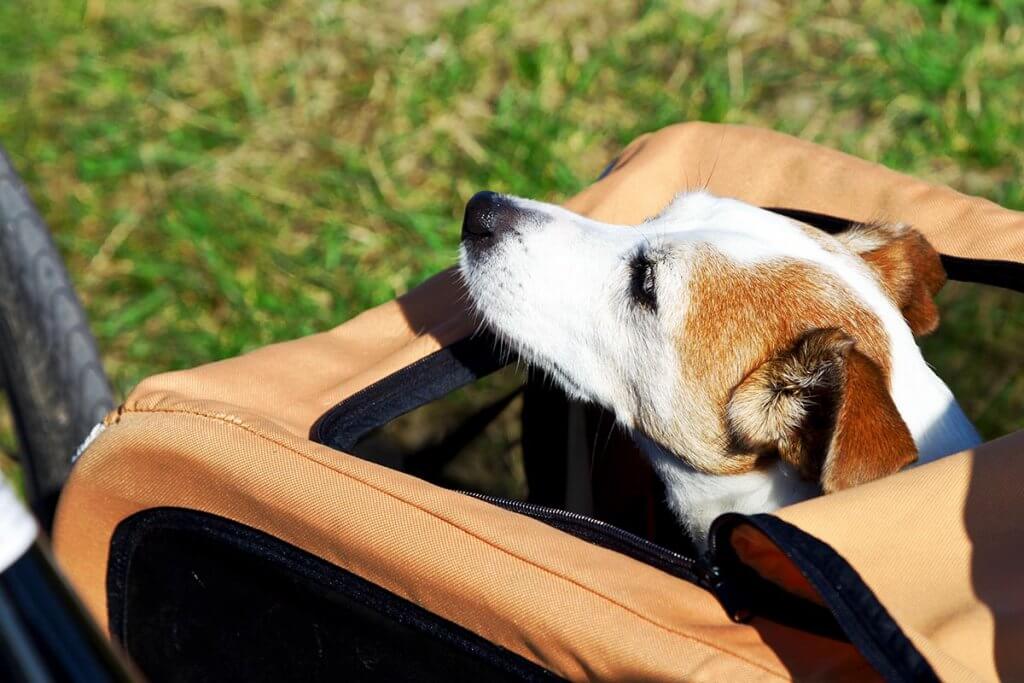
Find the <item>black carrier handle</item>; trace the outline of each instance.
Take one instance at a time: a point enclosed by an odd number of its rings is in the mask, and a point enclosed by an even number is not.
[[[357,443],[372,431],[413,410],[441,398],[506,366],[510,360],[498,352],[494,335],[488,332],[482,332],[437,351],[368,386],[336,404],[313,424],[310,433],[311,440],[344,452],[350,452]]]
[[[962,282],[969,282],[998,287],[1024,293],[1024,264],[1014,261],[973,259],[940,253],[940,259],[949,279]],[[837,234],[849,229],[858,222],[853,220],[804,210],[775,207],[763,207],[770,211],[805,223],[830,234]]]

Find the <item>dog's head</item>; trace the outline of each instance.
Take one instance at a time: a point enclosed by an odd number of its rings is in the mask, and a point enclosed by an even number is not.
[[[696,470],[716,474],[748,472],[766,458],[783,458],[827,493],[894,472],[917,458],[914,441],[892,398],[893,365],[925,364],[911,335],[932,332],[939,322],[932,298],[946,279],[937,254],[919,233],[902,225],[859,225],[834,238],[801,222],[740,202],[700,193],[681,195],[660,214],[631,229],[594,221],[556,206],[481,192],[468,203],[463,227],[462,270],[472,301],[486,323],[530,362],[546,371],[575,397],[604,404],[627,427],[639,431]]]
[[[912,336],[932,331],[939,321],[932,297],[946,279],[937,254],[918,232],[904,226],[864,225],[833,237],[796,221],[744,203],[699,192],[680,195],[662,213],[633,228],[603,224],[549,204],[483,192],[466,205],[460,267],[474,305],[488,325],[528,361],[545,370],[574,397],[603,404],[627,427],[641,432],[693,468],[711,474],[740,473],[754,468],[762,458],[782,457],[828,493],[894,472],[917,458],[915,443],[890,394],[894,363],[923,363]]]

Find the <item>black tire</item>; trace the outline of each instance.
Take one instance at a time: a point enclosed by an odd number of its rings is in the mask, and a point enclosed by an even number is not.
[[[70,470],[74,453],[91,429],[114,406],[111,391],[85,314],[47,228],[37,212],[3,149],[0,147],[0,369],[16,427],[27,498],[46,529],[50,527],[59,494]]]

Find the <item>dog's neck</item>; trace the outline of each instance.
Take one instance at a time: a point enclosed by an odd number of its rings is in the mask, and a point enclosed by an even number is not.
[[[892,379],[892,396],[897,409],[908,428],[918,450],[917,464],[925,463],[947,455],[971,448],[981,442],[981,438],[960,407],[949,388],[921,358],[920,362],[896,365]]]

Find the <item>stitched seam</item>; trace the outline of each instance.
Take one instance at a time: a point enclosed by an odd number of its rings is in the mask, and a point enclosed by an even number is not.
[[[693,635],[677,631],[648,617],[625,605],[573,579],[518,555],[507,548],[501,547],[469,530],[417,504],[353,475],[321,462],[262,432],[238,418],[234,418],[186,409],[143,408],[122,406],[119,417],[126,413],[144,414],[149,413],[184,414],[213,420],[239,428],[259,438],[272,443],[304,459],[326,467],[335,473],[403,503],[421,512],[518,561],[523,562],[545,573],[567,582],[574,586],[603,601],[614,605],[645,622],[671,634],[703,645],[708,648],[735,658],[782,680],[787,680],[785,676],[759,663]]]

